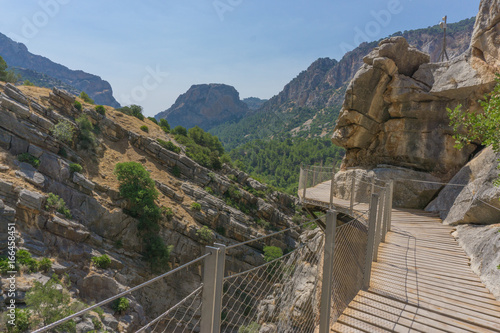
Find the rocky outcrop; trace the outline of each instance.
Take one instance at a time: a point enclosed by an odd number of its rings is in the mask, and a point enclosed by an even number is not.
[[[451,179],[449,183],[439,194],[426,208],[427,211],[439,212],[444,224],[450,225],[465,224],[469,223],[478,224],[485,224],[500,223],[500,188],[494,186],[493,184],[499,175],[498,165],[500,158],[500,153],[495,153],[491,147],[487,147],[468,163]]]
[[[457,226],[456,230],[453,235],[471,259],[471,267],[474,272],[480,276],[481,280],[495,297],[500,301],[500,269],[497,268],[500,264],[500,251],[497,250],[500,243],[500,219],[498,219],[497,224],[484,226],[478,225],[463,225]]]
[[[446,108],[453,108],[459,104],[469,107],[475,107],[478,100],[491,86],[492,81],[485,80],[471,67],[471,56],[466,54],[448,63],[429,64],[429,57],[421,52],[409,46],[403,37],[395,37],[382,41],[364,60],[364,64],[349,85],[343,107],[335,128],[332,141],[347,149],[342,167],[361,167],[372,168],[380,164],[387,164],[431,173],[446,181],[465,164],[469,156],[475,149],[475,145],[469,145],[460,151],[454,148],[455,141],[452,136],[452,130],[449,124]]]
[[[194,85],[185,93],[178,97],[175,103],[168,109],[156,115],[156,119],[165,118],[173,128],[178,125],[188,128],[198,126],[205,130],[209,130],[213,127],[225,122],[236,121],[240,119],[250,111],[247,105],[239,99],[239,94],[234,87],[222,84],[204,84],[200,85]]]
[[[46,81],[50,83],[59,80],[72,87],[78,92],[85,91],[97,104],[108,105],[114,107],[120,107],[120,104],[115,100],[111,86],[108,82],[95,75],[84,72],[80,70],[72,70],[62,65],[55,63],[44,57],[30,53],[24,44],[15,42],[6,36],[0,33],[0,54],[10,67],[19,67],[27,70],[31,70],[47,76],[56,80],[45,79],[41,82]],[[54,86],[46,86],[51,89]],[[40,78],[40,75],[35,76]]]

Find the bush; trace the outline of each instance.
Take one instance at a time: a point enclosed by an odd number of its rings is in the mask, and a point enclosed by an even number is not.
[[[149,120],[158,125],[158,121],[153,117],[148,117]]]
[[[126,298],[122,297],[117,299],[113,302],[112,307],[114,311],[120,314],[128,310],[129,306],[129,300]]]
[[[97,256],[93,256],[91,259],[92,263],[98,268],[102,269],[106,269],[110,266],[111,262],[111,260],[108,255],[104,254],[105,255]]]
[[[31,165],[37,169],[40,164],[40,160],[32,155],[28,153],[23,153],[17,156],[18,161],[27,163]]]
[[[95,134],[93,133],[94,127],[86,115],[82,114],[81,116],[76,119],[78,125],[79,133],[78,138],[79,148],[86,150],[94,151],[97,145],[97,140]]]
[[[80,164],[76,163],[71,163],[69,166],[70,172],[72,173],[76,172],[80,173],[81,172],[83,168]]]
[[[175,177],[179,177],[181,176],[181,172],[180,168],[176,165],[172,168],[172,173]]]
[[[203,241],[206,243],[210,243],[213,241],[214,235],[213,231],[207,226],[203,226],[203,227],[199,229],[196,231],[196,235]]]
[[[187,131],[185,127],[178,125],[180,126],[176,126],[172,131],[173,134],[178,135],[187,136]]]
[[[52,267],[52,261],[48,258],[42,258],[39,262],[39,270],[44,272],[48,272]]]
[[[94,100],[92,100],[88,94],[86,92],[82,91],[79,96],[83,101],[90,104],[94,104]]]
[[[49,195],[47,199],[46,207],[44,207],[48,210],[55,210],[60,213],[64,215],[67,218],[72,218],[71,212],[70,211],[67,207],[65,201],[57,195],[53,194],[54,193],[49,193]]]
[[[204,131],[197,126],[189,130],[186,137],[185,128],[179,128],[179,126],[172,131],[177,134],[175,137],[176,141],[185,146],[187,155],[198,163],[208,168],[219,170],[222,166],[222,162],[220,156],[224,154],[224,150],[222,145],[218,138]]]
[[[129,105],[131,106],[127,106],[117,109],[117,110],[128,115],[133,116],[137,118],[142,121],[143,119],[144,121],[144,115],[142,114],[143,110],[141,106],[137,105]]]
[[[56,125],[55,124],[52,130],[52,134],[56,139],[66,143],[70,145],[72,145],[74,137],[75,129],[73,125],[68,121],[66,120],[61,120],[63,121],[59,121]]]
[[[281,248],[274,246],[266,246],[263,248],[264,254],[264,258],[266,262],[269,262],[279,258],[283,256],[283,252]]]
[[[178,154],[181,152],[181,149],[170,141],[166,141],[158,138],[157,141],[162,147],[169,150],[174,152]]]
[[[74,104],[73,104],[76,109],[81,112],[83,108],[81,103],[80,102],[75,100]]]
[[[24,86],[34,86],[34,84],[28,80],[25,80],[23,83]]]
[[[10,321],[10,317],[6,317],[7,319],[6,325],[7,329],[7,333],[20,333],[25,332],[29,330],[31,325],[31,315],[28,309],[23,309],[15,308],[15,317],[14,326],[13,326],[7,322]]]
[[[256,322],[251,322],[248,326],[243,325],[238,329],[238,333],[259,333],[260,327],[260,325]]]
[[[171,128],[170,129],[170,125],[167,120],[162,118],[159,122],[159,126],[162,128],[164,132],[169,133]]]
[[[201,205],[199,203],[195,202],[194,201],[191,205],[191,209],[197,211],[201,211]]]
[[[160,267],[164,267],[168,262],[170,255],[171,247],[165,245],[158,233],[159,229],[159,222],[163,213],[155,201],[158,197],[158,192],[156,189],[154,180],[151,179],[148,171],[140,163],[134,162],[125,162],[116,164],[114,172],[120,184],[119,188],[120,195],[128,200],[130,206],[129,211],[131,215],[139,219],[138,229],[142,234],[142,238],[145,248],[144,258],[151,264],[151,268]]]
[[[170,208],[162,207],[161,208],[162,214],[166,217],[168,221],[171,221],[174,215],[173,210],[169,207]]]
[[[5,274],[10,271],[13,271],[14,269],[14,268],[10,266],[8,258],[4,256],[0,256],[0,274]]]
[[[148,126],[144,125],[140,127],[141,130],[147,133],[149,133],[149,129]]]
[[[37,272],[39,268],[39,264],[31,255],[28,250],[18,250],[16,254],[16,263],[18,266],[22,265],[27,266],[29,272]]]
[[[95,111],[100,114],[103,115],[105,115],[106,111],[105,107],[102,105],[98,105],[95,107]]]
[[[30,311],[35,315],[33,322],[35,326],[40,323],[45,326],[63,318],[71,314],[72,312],[70,304],[71,298],[69,293],[63,285],[61,289],[61,282],[54,275],[47,283],[43,284],[37,281],[34,282],[34,287],[26,293],[26,303]],[[73,320],[59,326],[58,328],[60,332],[74,332],[76,324]]]
[[[0,56],[0,81],[8,82],[13,83],[17,82],[21,77],[18,73],[17,75],[13,70],[7,70],[8,66],[4,59]]]

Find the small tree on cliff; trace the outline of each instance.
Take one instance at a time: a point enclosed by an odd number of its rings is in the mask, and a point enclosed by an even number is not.
[[[462,109],[462,105],[458,105],[454,110],[447,109],[450,120],[450,124],[453,128],[455,133],[454,138],[456,142],[455,148],[461,149],[467,144],[474,142],[478,142],[486,146],[491,145],[493,149],[496,153],[500,152],[500,75],[497,73],[497,83],[493,91],[484,96],[484,100],[479,103],[483,109],[483,113],[474,113]],[[500,177],[495,181],[495,185],[500,186]]]
[[[20,79],[20,75],[14,73],[12,70],[7,70],[8,66],[4,59],[0,56],[0,81],[9,82],[14,83]]]

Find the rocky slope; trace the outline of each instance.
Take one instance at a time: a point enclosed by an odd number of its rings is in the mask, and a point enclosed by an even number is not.
[[[239,94],[234,87],[223,84],[202,84],[200,85],[194,85],[185,93],[178,97],[175,103],[168,109],[155,115],[156,119],[166,118],[172,127],[179,125],[189,129],[193,127],[198,126],[205,130],[209,130],[213,127],[225,122],[237,121],[246,115],[250,111],[249,106],[239,99]]]
[[[120,107],[120,104],[115,100],[111,86],[108,82],[103,80],[98,76],[84,72],[80,70],[72,70],[62,65],[53,62],[48,58],[30,53],[24,44],[16,42],[4,35],[0,33],[0,54],[10,67],[20,68],[23,71],[30,70],[36,73],[31,73],[31,77],[39,78],[45,75],[55,80],[59,80],[79,92],[84,91],[98,104],[107,105],[114,107]]]
[[[206,242],[197,232],[203,226],[209,226],[215,242],[231,244],[270,233],[256,221],[265,221],[276,230],[293,225],[291,218],[295,213],[295,199],[270,189],[241,172],[226,167],[219,173],[208,170],[182,154],[177,154],[158,145],[157,138],[170,139],[160,128],[149,120],[141,121],[107,107],[105,116],[94,111],[93,106],[84,103],[83,111],[73,108],[75,97],[64,91],[22,86],[17,88],[10,84],[0,84],[0,235],[6,235],[7,223],[15,223],[18,248],[27,250],[36,257],[50,257],[54,267],[46,274],[24,274],[20,279],[25,283],[16,295],[16,302],[22,306],[25,294],[37,279],[46,281],[52,273],[69,275],[71,298],[87,302],[98,301],[150,279],[154,276],[142,256],[143,246],[137,230],[138,221],[124,212],[127,202],[119,195],[118,184],[112,170],[117,162],[140,161],[150,173],[160,193],[158,205],[171,208],[174,216],[162,218],[159,234],[166,244],[173,246],[170,262],[172,268],[203,255]],[[106,306],[104,317],[99,319],[108,331],[131,332],[187,295],[202,280],[200,271],[186,271],[175,276],[175,281],[159,281],[156,286],[133,295],[130,309],[119,315]],[[63,120],[71,122],[83,113],[99,128],[97,152],[92,153],[60,141],[52,133],[53,126]],[[254,243],[253,247],[243,246],[228,252],[227,269],[236,272],[263,263],[262,249],[263,243]],[[68,204],[72,217],[48,211],[46,205],[50,192],[58,195]],[[291,232],[269,239],[268,243],[286,249],[295,247],[299,233]],[[227,204],[224,198],[229,189],[236,187],[241,195],[233,201],[247,209],[243,212]],[[106,254],[112,259],[110,269],[100,269],[91,264],[91,257]],[[0,284],[0,310],[5,310],[4,304],[7,300],[8,280],[3,277]],[[39,167],[18,161],[16,156],[27,152],[39,160]],[[96,328],[88,319],[78,323],[80,330]],[[71,172],[69,165],[76,162],[83,166],[83,172]],[[8,243],[4,237],[0,242],[0,252],[5,253]],[[200,211],[190,208],[195,201],[201,205]],[[150,133],[143,132],[139,128],[146,123]]]
[[[450,126],[446,109],[461,105],[470,112],[479,112],[478,100],[495,86],[495,75],[500,69],[497,40],[500,22],[500,9],[497,1],[482,0],[469,47],[465,53],[447,62],[431,63],[429,55],[410,46],[404,37],[393,37],[382,41],[363,59],[363,63],[348,86],[342,109],[334,130],[332,142],[347,149],[342,165],[343,171],[337,174],[337,195],[341,196],[349,193],[346,177],[353,173],[370,177],[394,180],[394,204],[401,207],[422,208],[439,213],[446,224],[463,225],[457,228],[455,235],[472,260],[472,266],[492,292],[500,299],[500,270],[495,268],[500,262],[497,233],[500,221],[500,190],[492,185],[498,174],[498,155],[490,148],[484,149],[478,142],[472,143],[460,150],[454,148],[453,130]]]
[[[220,138],[223,143],[235,142],[234,133],[241,137],[239,144],[247,142],[255,138],[268,138],[292,131],[294,135],[305,136],[323,136],[331,134],[332,127],[328,126],[329,130],[311,131],[335,120],[342,104],[347,86],[363,62],[363,57],[367,54],[376,46],[378,42],[362,43],[362,44],[346,54],[340,61],[328,58],[321,58],[317,60],[284,87],[282,91],[265,103],[259,111],[246,117],[234,124],[224,124],[210,131]],[[398,35],[404,36],[410,45],[415,45],[419,50],[430,53],[430,62],[437,62],[441,50],[442,30],[437,26],[427,28],[395,33],[394,36]],[[468,48],[475,20],[473,18],[448,25],[448,54],[452,58],[461,54]],[[259,133],[254,133],[254,128],[260,128]]]

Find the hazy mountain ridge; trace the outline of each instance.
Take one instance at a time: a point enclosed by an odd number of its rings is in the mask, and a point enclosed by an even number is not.
[[[0,33],[0,54],[10,67],[20,68],[21,71],[30,70],[46,75],[60,81],[72,87],[78,91],[85,91],[98,104],[108,105],[114,107],[120,107],[120,105],[113,96],[112,87],[108,82],[95,75],[87,73],[81,70],[72,70],[45,57],[38,55],[32,54],[24,44],[16,42],[4,35]]]

